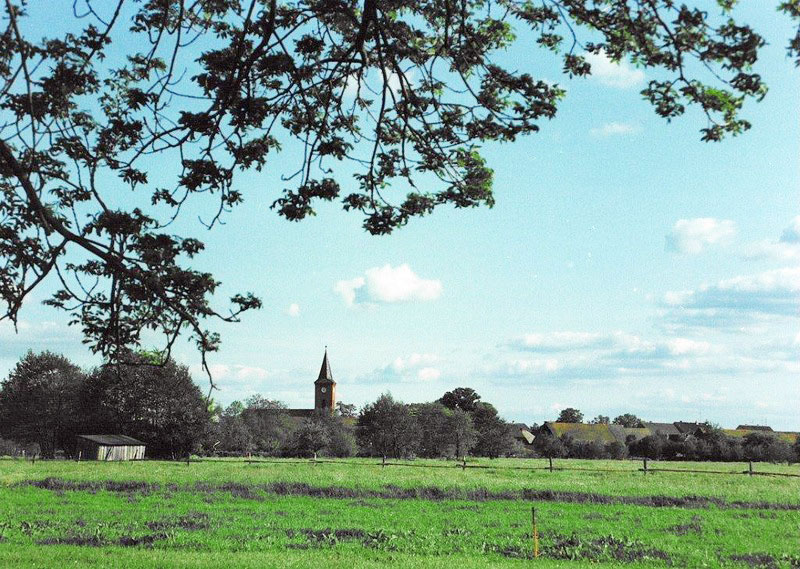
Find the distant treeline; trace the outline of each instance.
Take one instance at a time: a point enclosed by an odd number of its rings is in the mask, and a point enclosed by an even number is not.
[[[177,458],[193,453],[208,455],[323,456],[461,457],[469,454],[494,457],[526,454],[526,449],[516,438],[520,431],[499,417],[496,409],[471,389],[461,387],[445,394],[437,402],[405,405],[386,393],[357,412],[355,406],[339,403],[333,413],[310,413],[300,418],[286,410],[284,404],[255,395],[243,403],[236,401],[224,408],[204,397],[185,367],[171,360],[163,361],[157,353],[130,354],[125,365],[106,365],[85,372],[61,355],[49,353],[27,353],[0,386],[0,454],[37,454],[48,459],[62,453],[67,457],[75,456],[77,434],[125,434],[147,443],[146,456],[154,458]]]
[[[224,456],[257,455],[295,457],[321,456],[336,457],[364,456],[400,458],[460,458],[468,455],[497,458],[502,456],[622,459],[631,456],[665,459],[729,461],[800,461],[800,440],[793,445],[769,432],[754,432],[735,438],[708,424],[679,440],[659,435],[603,443],[576,439],[567,434],[556,436],[545,427],[508,423],[499,416],[495,407],[470,388],[456,388],[432,403],[404,404],[385,393],[361,409],[339,402],[333,412],[296,414],[281,403],[255,394],[243,403],[236,401],[224,408],[205,398],[185,367],[152,352],[131,354],[126,365],[106,365],[85,372],[62,356],[46,352],[38,354],[28,352],[0,385],[0,454],[37,454],[43,457],[74,456],[77,434],[125,434],[147,443],[146,456],[153,458],[178,458],[193,454]],[[638,417],[627,413],[612,420],[599,415],[591,423],[605,423],[635,429],[644,425]],[[556,422],[581,423],[584,415],[570,407],[562,412]],[[533,444],[525,440],[534,434]]]
[[[682,433],[676,426],[671,436],[658,431],[660,424],[649,424],[657,429],[654,433],[648,424],[634,414],[626,413],[618,416],[612,420],[607,416],[599,415],[584,424],[584,415],[580,410],[570,407],[562,410],[555,422],[540,428],[532,427],[537,436],[532,447],[537,456],[590,459],[620,459],[630,457],[670,460],[711,461],[725,462],[738,461],[800,462],[800,436],[792,444],[772,430],[732,431],[744,436],[731,436],[715,425],[708,423],[677,423],[663,426],[681,425],[684,429]],[[604,442],[585,439],[602,434],[604,426],[622,430],[619,440]],[[649,434],[641,437],[641,431],[646,429]]]
[[[617,442],[602,443],[593,441],[580,441],[568,435],[557,437],[540,431],[533,446],[537,455],[547,457],[594,459],[620,459],[630,457],[644,457],[652,459],[727,462],[738,461],[800,462],[800,440],[793,445],[769,432],[752,432],[742,437],[727,436],[721,429],[709,425],[705,432],[687,436],[682,440],[673,440],[663,435],[650,435],[638,440],[631,440],[624,444]]]

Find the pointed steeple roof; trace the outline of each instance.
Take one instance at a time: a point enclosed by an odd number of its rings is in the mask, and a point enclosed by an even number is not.
[[[318,378],[314,383],[336,383],[333,379],[331,370],[327,354],[327,347],[326,347],[324,356],[321,368],[319,374]]]

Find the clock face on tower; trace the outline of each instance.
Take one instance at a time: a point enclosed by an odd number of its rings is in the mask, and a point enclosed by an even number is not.
[[[320,389],[321,393],[326,393],[327,389],[324,387],[323,387]]]

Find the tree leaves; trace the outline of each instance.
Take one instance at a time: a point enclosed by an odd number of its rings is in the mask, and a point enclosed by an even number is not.
[[[210,300],[219,283],[209,274],[184,267],[203,247],[199,241],[163,231],[197,200],[203,198],[202,222],[211,228],[251,192],[239,180],[239,171],[277,169],[288,184],[271,206],[280,216],[296,222],[316,213],[316,203],[338,201],[345,210],[361,216],[366,232],[385,235],[441,206],[493,206],[492,169],[482,156],[483,144],[510,141],[538,131],[543,120],[554,118],[565,90],[523,71],[540,57],[560,57],[566,74],[577,79],[592,73],[584,54],[604,52],[612,61],[627,60],[653,73],[642,95],[660,116],[672,121],[693,106],[705,113],[702,140],[715,141],[744,132],[751,124],[740,116],[746,100],[763,98],[767,89],[754,67],[764,40],[755,30],[732,19],[734,0],[718,0],[722,16],[667,0],[630,3],[622,0],[364,1],[219,0],[189,4],[173,0],[98,5],[64,27],[70,30],[42,40],[21,34],[22,29],[46,29],[29,20],[23,6],[6,3],[7,28],[0,35],[0,290],[6,317],[15,320],[24,298],[52,273],[62,285],[50,303],[71,312],[91,349],[113,359],[138,346],[143,329],[161,331],[167,352],[179,334],[187,331],[203,353],[217,348],[220,337],[208,329],[208,319],[236,320],[241,313],[261,305],[251,294],[234,295],[229,311],[213,309]],[[519,41],[534,48],[528,60],[515,62],[501,53]],[[777,7],[789,17],[800,21],[800,2],[787,0]],[[299,149],[297,162],[275,161],[280,149]],[[800,30],[788,48],[800,65]],[[153,155],[178,172],[152,170]],[[334,175],[345,162],[354,179]],[[118,199],[124,190],[136,193],[123,207]]]

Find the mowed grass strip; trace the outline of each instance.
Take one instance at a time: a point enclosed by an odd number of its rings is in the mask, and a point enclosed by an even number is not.
[[[231,463],[237,482],[194,481],[188,476],[174,476],[171,482],[148,480],[126,481],[120,476],[116,485],[80,484],[80,476],[70,484],[29,485],[19,482],[0,488],[0,567],[45,567],[68,559],[81,566],[170,567],[328,566],[369,567],[386,564],[408,567],[468,566],[473,567],[529,564],[533,546],[530,521],[531,502],[505,499],[448,500],[445,489],[470,487],[448,484],[437,499],[397,498],[358,492],[329,497],[270,492],[268,483],[243,484],[241,474],[255,467]],[[536,501],[543,567],[574,567],[623,564],[630,567],[699,566],[799,567],[797,512],[780,507],[784,502],[774,501],[775,508],[720,507],[711,501],[700,508],[645,505],[631,502],[601,503]],[[107,474],[111,467],[154,466],[178,474],[178,464],[152,463],[118,465],[71,463],[74,473],[83,474],[90,465]],[[699,497],[714,484],[715,477],[688,478]],[[662,491],[659,474],[647,480],[653,491]],[[211,464],[191,464],[186,470],[216,469]],[[323,465],[299,466],[298,477],[308,478],[307,469]],[[372,476],[372,467],[363,467],[356,475]],[[295,482],[283,482],[275,487],[302,488]],[[576,480],[587,473],[570,473]],[[63,474],[70,463],[60,463]]]
[[[485,459],[467,463],[487,467],[461,469],[457,463],[441,461],[413,461],[407,466],[381,467],[379,461],[353,460],[318,462],[273,460],[249,463],[244,460],[218,460],[187,463],[149,461],[120,463],[49,461],[0,460],[0,485],[11,485],[30,480],[40,480],[50,477],[74,481],[144,481],[161,485],[174,484],[185,486],[197,483],[261,485],[276,482],[324,487],[335,487],[380,490],[386,487],[411,488],[434,486],[443,490],[502,492],[545,491],[616,496],[657,496],[686,497],[699,496],[731,502],[800,504],[800,478],[749,476],[738,474],[747,470],[748,465],[740,463],[682,463],[650,462],[650,467],[724,471],[732,474],[711,474],[660,472],[645,475],[639,471],[642,464],[634,461],[599,461],[555,460],[556,467],[588,470],[545,470],[546,460],[503,459],[492,461]],[[755,470],[800,474],[800,466],[757,464]]]

